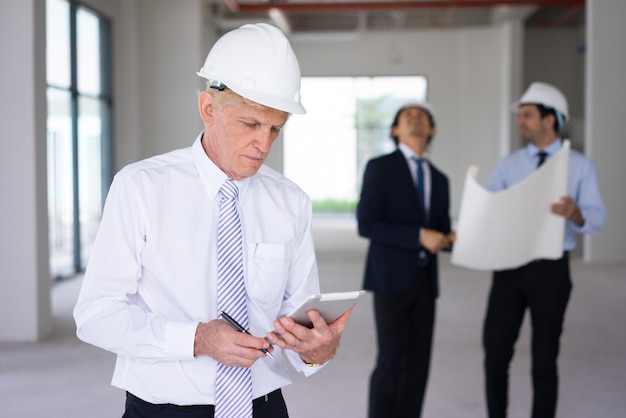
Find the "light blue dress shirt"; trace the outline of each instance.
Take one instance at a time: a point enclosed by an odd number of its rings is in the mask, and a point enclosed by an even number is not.
[[[578,151],[570,150],[568,177],[568,195],[572,197],[582,213],[584,224],[580,227],[568,219],[566,223],[564,241],[564,251],[569,251],[576,247],[575,233],[596,234],[602,229],[606,221],[606,213],[598,185],[595,167],[592,161]],[[508,188],[524,179],[537,169],[539,149],[531,143],[527,146],[501,159],[485,185],[486,189],[490,191],[498,191]],[[559,138],[543,150],[548,153],[547,160],[562,148],[562,142]]]

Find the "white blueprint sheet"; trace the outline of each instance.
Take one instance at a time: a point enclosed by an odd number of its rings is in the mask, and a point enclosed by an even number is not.
[[[550,205],[567,194],[567,184],[570,141],[564,140],[562,149],[524,180],[505,190],[494,192],[487,191],[476,181],[477,167],[473,166],[468,169],[465,182],[456,232],[457,238],[453,248],[451,262],[456,265],[479,270],[501,270],[519,267],[536,258],[557,259],[562,256],[565,221],[564,217],[555,215],[550,212]]]

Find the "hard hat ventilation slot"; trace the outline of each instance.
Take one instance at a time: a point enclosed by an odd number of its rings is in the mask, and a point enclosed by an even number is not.
[[[214,80],[210,80],[209,82],[209,86],[211,89],[215,89],[221,91],[223,91],[226,87],[226,85],[220,81]]]

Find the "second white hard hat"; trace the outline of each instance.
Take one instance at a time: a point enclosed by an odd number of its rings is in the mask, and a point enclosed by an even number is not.
[[[423,101],[418,101],[414,102],[408,102],[403,105],[398,112],[408,108],[419,108],[426,111],[434,121],[434,111],[433,107],[429,102]]]
[[[518,112],[520,106],[526,104],[540,104],[546,107],[554,109],[558,111],[564,116],[565,120],[569,119],[568,106],[567,100],[561,91],[555,87],[553,85],[541,82],[533,82],[524,93],[518,101],[514,102],[511,106],[514,112]]]
[[[197,75],[208,80],[211,85],[217,87],[226,86],[241,96],[263,105],[290,113],[301,114],[307,113],[300,101],[300,87],[301,77],[299,64],[288,40],[279,29],[269,24],[260,23],[244,25],[223,35],[212,47],[202,67]]]

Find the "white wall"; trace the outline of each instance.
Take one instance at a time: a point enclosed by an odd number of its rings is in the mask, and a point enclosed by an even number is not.
[[[573,147],[584,152],[584,93],[585,89],[584,76],[586,50],[583,30],[576,28],[561,28],[534,28],[527,30],[525,34],[524,63],[524,90],[532,81],[541,81],[553,84],[563,91],[568,101],[570,118],[562,133],[564,138],[570,138]]]
[[[139,68],[140,96],[139,109],[141,128],[141,151],[145,157],[179,148],[190,146],[201,129],[197,106],[197,95],[200,83],[196,73],[200,68],[204,57],[200,56],[202,41],[202,6],[201,1],[141,0],[138,14],[139,22]]]
[[[607,225],[599,235],[585,238],[585,260],[608,262],[624,261],[626,257],[626,231],[624,217],[626,210],[626,189],[623,182],[626,177],[626,116],[626,84],[625,80],[626,68],[626,27],[623,20],[626,15],[626,3],[622,0],[587,0],[587,56],[585,76],[586,95],[585,110],[586,115],[585,138],[585,148],[596,164],[600,187],[608,214]]]
[[[524,88],[533,81],[544,81],[555,85],[563,91],[567,98],[571,115],[581,117],[584,111],[584,72],[585,48],[584,29],[569,27],[559,27],[555,28],[530,28],[525,31],[526,41],[524,51],[525,58],[524,65]]]
[[[431,160],[448,174],[451,184],[453,217],[457,215],[465,174],[469,165],[478,165],[481,170],[478,178],[485,178],[493,167],[500,153],[499,145],[502,133],[502,122],[499,117],[504,106],[512,100],[509,95],[502,95],[505,66],[503,56],[508,56],[511,46],[505,24],[493,27],[476,29],[427,30],[396,33],[365,33],[354,40],[329,42],[325,41],[292,41],[304,76],[397,75],[425,75],[428,80],[428,99],[433,105],[436,113],[437,133],[431,146]]]
[[[0,218],[0,340],[29,341],[40,339],[50,334],[52,327],[49,287],[48,238],[46,180],[46,141],[45,124],[46,120],[45,83],[45,15],[42,8],[43,0],[26,0],[17,2],[0,2],[0,49],[4,55],[0,75],[0,123],[2,130],[0,145],[0,194],[2,198]]]
[[[114,77],[115,123],[114,136],[115,171],[132,162],[175,149],[190,146],[202,127],[197,108],[197,92],[204,87],[196,73],[200,68],[213,40],[207,40],[203,4],[201,0],[174,1],[170,0],[85,0],[86,4],[109,17],[113,22]]]

